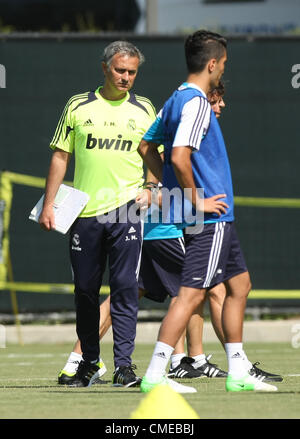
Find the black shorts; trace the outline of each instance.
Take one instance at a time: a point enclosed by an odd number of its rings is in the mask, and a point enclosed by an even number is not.
[[[164,302],[167,296],[176,297],[180,288],[181,274],[185,252],[184,242],[183,238],[174,238],[170,239],[143,240],[142,255],[139,278],[139,287],[147,291],[145,297],[158,302]]]
[[[185,246],[186,252],[182,274],[181,285],[193,288],[209,288],[241,273],[248,271],[237,234],[234,223],[218,222],[217,223],[205,224],[202,232],[198,234],[185,234]]]

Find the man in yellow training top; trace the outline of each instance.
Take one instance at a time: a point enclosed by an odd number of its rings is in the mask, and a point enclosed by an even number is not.
[[[54,228],[53,202],[58,189],[64,178],[71,154],[75,154],[75,164],[74,187],[89,194],[90,200],[70,230],[70,254],[75,286],[76,328],[83,354],[74,379],[69,385],[77,387],[89,386],[98,378],[100,365],[99,330],[99,293],[107,259],[109,263],[109,276],[112,324],[114,341],[114,364],[113,385],[118,386],[135,386],[140,384],[140,379],[135,375],[131,361],[135,338],[138,306],[138,278],[142,239],[142,227],[135,199],[143,183],[143,164],[137,150],[140,140],[155,118],[155,110],[150,101],[131,92],[139,67],[144,60],[142,53],[131,43],[124,41],[115,41],[104,49],[102,67],[105,79],[104,84],[93,91],[76,95],[69,100],[63,112],[50,145],[53,151],[46,187],[44,205],[39,221],[43,229],[50,230]]]

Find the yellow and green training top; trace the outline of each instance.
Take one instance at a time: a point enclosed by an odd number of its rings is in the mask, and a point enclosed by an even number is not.
[[[74,187],[89,194],[90,200],[79,217],[92,217],[108,212],[134,199],[143,183],[143,162],[137,150],[140,141],[156,117],[155,110],[150,100],[130,92],[120,101],[108,101],[99,94],[100,86],[96,91],[75,95],[68,101],[62,114],[50,145],[52,149],[58,148],[69,153],[75,153],[75,164]]]

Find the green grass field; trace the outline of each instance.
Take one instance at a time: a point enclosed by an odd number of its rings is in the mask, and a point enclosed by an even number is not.
[[[104,342],[100,353],[108,369],[107,373],[103,377],[104,383],[87,388],[71,388],[57,385],[57,374],[64,365],[72,345],[66,344],[24,345],[26,346],[10,345],[0,350],[0,419],[129,419],[132,412],[146,396],[140,393],[138,389],[115,388],[111,386],[111,377],[113,369],[112,356],[112,345]],[[224,379],[215,379],[181,380],[181,382],[196,387],[198,392],[194,394],[183,395],[185,399],[202,419],[300,419],[300,349],[293,348],[289,344],[265,343],[247,343],[246,350],[251,361],[261,361],[260,366],[268,371],[282,374],[285,380],[278,384],[278,393],[226,393]],[[145,371],[152,353],[153,345],[136,345],[133,361],[138,366],[137,373],[142,376]],[[226,369],[226,358],[219,344],[206,344],[206,353],[213,353],[211,361]]]

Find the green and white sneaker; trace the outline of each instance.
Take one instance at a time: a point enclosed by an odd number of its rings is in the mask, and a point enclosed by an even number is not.
[[[172,388],[175,392],[180,393],[196,393],[197,391],[195,388],[183,385],[164,376],[158,381],[153,382],[148,379],[144,376],[142,380],[140,385],[140,389],[142,393],[148,393],[154,388],[159,385],[166,385]]]
[[[75,377],[80,361],[74,361],[66,363],[65,369],[61,370],[58,376],[58,384],[65,385],[69,385],[74,381]],[[93,383],[97,384],[96,380],[101,378],[107,371],[107,369],[102,359],[100,358],[99,366],[99,370],[98,370],[96,379]],[[70,363],[72,363],[71,367],[70,368]]]
[[[276,386],[271,385],[264,382],[251,375],[247,375],[242,378],[238,379],[234,378],[232,375],[228,375],[225,386],[226,391],[236,392],[243,391],[258,391],[273,392],[278,390]]]

